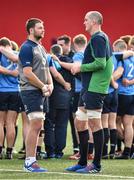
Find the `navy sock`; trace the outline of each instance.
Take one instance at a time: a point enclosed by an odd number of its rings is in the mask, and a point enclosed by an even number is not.
[[[93,152],[94,144],[89,142],[88,145],[88,154],[92,154]]]
[[[88,147],[89,134],[88,130],[86,130],[78,132],[80,144],[80,159],[78,163],[78,164],[83,165],[87,165],[87,161]]]
[[[94,143],[95,153],[93,163],[99,168],[101,166],[100,163],[102,155],[103,146],[104,140],[104,136],[103,129],[101,129],[95,132],[93,132]]]
[[[109,129],[107,128],[105,128],[103,129],[104,133],[104,139],[103,152],[103,156],[108,155],[108,148],[109,134]]]
[[[110,148],[111,146],[110,150],[110,154],[115,154],[115,150],[117,142],[117,130],[115,129],[110,129]]]

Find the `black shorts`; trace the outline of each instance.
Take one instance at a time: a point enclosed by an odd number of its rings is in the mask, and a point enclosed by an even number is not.
[[[42,96],[42,92],[38,90],[24,90],[26,91],[21,91],[21,95],[22,101],[24,105],[25,111],[27,114],[34,112],[43,112],[44,100],[46,99]]]
[[[104,100],[103,111],[102,112],[103,114],[112,112],[115,113],[117,112],[118,104],[118,95],[117,90],[116,90],[112,92],[107,95],[106,96]]]
[[[119,103],[118,107],[118,111],[117,112],[118,116],[130,115],[134,115],[134,95],[123,95],[119,94],[118,97],[118,103]]]
[[[7,111],[9,110],[19,112],[19,107],[20,99],[19,92],[0,92],[0,111]]]
[[[106,95],[99,93],[94,92],[90,92],[84,89],[82,89],[79,100],[79,106],[84,106],[86,110],[87,109],[91,110],[98,109],[102,109],[103,107],[103,105],[104,99]]]

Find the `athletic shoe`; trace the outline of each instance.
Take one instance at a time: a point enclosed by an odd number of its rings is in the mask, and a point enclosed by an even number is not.
[[[109,155],[107,154],[105,155],[104,156],[103,154],[102,159],[109,159]]]
[[[115,152],[115,156],[116,154],[117,156],[122,154],[122,150],[116,150]]]
[[[76,160],[80,159],[80,153],[78,152],[76,153],[75,153],[68,158],[71,160]]]
[[[55,154],[53,153],[54,154],[49,154],[45,153],[43,157],[43,159],[50,159],[55,158]]]
[[[77,164],[73,166],[71,166],[69,167],[65,169],[65,170],[69,171],[74,172],[81,169],[85,168],[87,166],[83,166],[81,165]]]
[[[21,154],[25,154],[26,152],[25,153],[25,148],[21,148],[19,152],[17,153]]]
[[[38,173],[43,172],[47,172],[47,169],[46,169],[39,167],[39,166],[36,161],[34,162],[28,166],[25,164],[24,165],[24,171],[29,172],[37,172]]]
[[[131,159],[134,159],[134,152],[131,157]]]
[[[13,148],[12,154],[13,153],[14,154],[18,154],[18,152]]]
[[[20,160],[25,160],[26,159],[26,155],[24,155],[17,158]]]
[[[3,159],[3,155],[4,154],[0,153],[0,159]]]
[[[114,157],[116,158],[114,159],[130,159],[130,156],[129,155],[122,154]]]
[[[112,159],[116,158],[115,157],[115,154],[109,154],[109,158]]]
[[[90,164],[85,167],[85,168],[77,170],[74,172],[81,173],[97,173],[101,172],[101,168],[97,168],[93,163]]]
[[[5,159],[9,159],[9,160],[13,159],[13,157],[12,153],[7,152],[5,156]]]
[[[56,155],[55,153],[55,158],[60,159],[63,157],[63,153],[57,153]]]

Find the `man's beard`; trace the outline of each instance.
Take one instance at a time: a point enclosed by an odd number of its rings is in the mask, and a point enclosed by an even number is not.
[[[37,41],[38,41],[43,38],[41,37],[43,36],[35,36],[37,35],[34,36]]]

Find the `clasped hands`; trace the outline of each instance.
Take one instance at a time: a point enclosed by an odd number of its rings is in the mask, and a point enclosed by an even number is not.
[[[51,84],[46,84],[42,87],[41,91],[42,89],[43,96],[48,97],[52,94],[53,89],[53,85]]]

